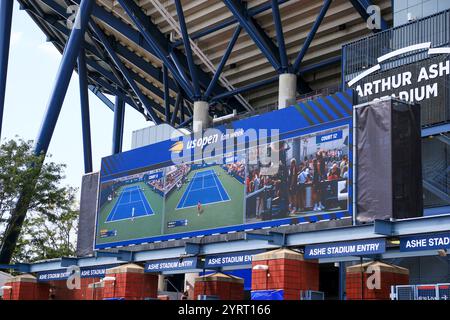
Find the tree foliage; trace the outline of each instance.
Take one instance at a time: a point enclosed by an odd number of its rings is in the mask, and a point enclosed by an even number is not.
[[[32,261],[70,255],[74,255],[74,240],[76,232],[78,212],[76,208],[76,189],[61,185],[64,175],[65,165],[54,163],[47,157],[34,155],[32,142],[18,139],[3,142],[0,146],[0,243],[4,244],[5,235],[10,229],[17,228],[21,231],[19,239],[15,244],[13,261]],[[19,225],[14,218],[16,203],[24,189],[30,191],[31,199],[23,225]]]

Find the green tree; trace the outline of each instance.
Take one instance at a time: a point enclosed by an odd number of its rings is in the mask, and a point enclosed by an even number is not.
[[[0,263],[9,263],[13,261],[29,261],[47,258],[52,258],[63,255],[70,255],[74,253],[74,246],[73,242],[78,213],[75,207],[76,190],[68,186],[62,186],[61,182],[64,178],[65,165],[55,163],[49,160],[50,156],[36,156],[33,152],[32,141],[25,141],[21,139],[4,141],[0,146],[0,238],[1,248]],[[22,191],[30,191],[30,203],[26,210],[17,210],[16,204]],[[26,214],[17,213],[22,211]]]

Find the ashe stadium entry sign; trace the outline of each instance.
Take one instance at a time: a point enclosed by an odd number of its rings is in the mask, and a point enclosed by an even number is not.
[[[353,98],[352,90],[301,103],[283,109],[241,120],[207,130],[203,134],[180,137],[103,158],[101,165],[94,249],[99,249],[215,234],[352,217],[351,203],[352,187],[352,134],[351,130]]]

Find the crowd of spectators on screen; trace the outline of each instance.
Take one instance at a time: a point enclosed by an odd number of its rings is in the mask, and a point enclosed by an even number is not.
[[[226,164],[223,167],[224,169],[229,175],[234,177],[240,181],[243,182],[245,178],[245,167],[244,162],[234,162],[236,163]]]

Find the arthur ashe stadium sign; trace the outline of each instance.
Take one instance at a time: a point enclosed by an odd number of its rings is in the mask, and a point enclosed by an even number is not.
[[[394,58],[400,59],[409,53],[421,50],[427,50],[427,54],[432,58],[437,55],[450,54],[450,47],[446,48],[431,48],[431,43],[427,42],[406,47],[392,52],[377,58],[378,63],[374,66],[366,70],[348,82],[348,86],[355,89],[359,96],[369,98],[380,95],[385,96],[391,95],[407,101],[418,102],[433,97],[437,97],[439,93],[438,82],[441,78],[450,75],[450,60],[446,59],[441,61],[436,61],[433,59],[429,59],[424,63],[412,65],[408,65],[408,70],[399,72],[398,68],[391,70],[396,72],[380,72],[376,78],[371,77],[372,74],[382,69],[382,64]]]

